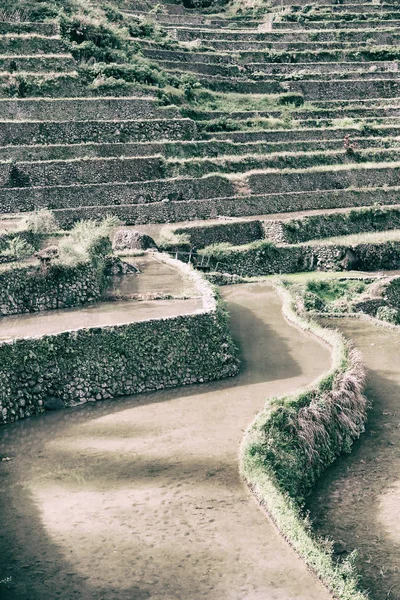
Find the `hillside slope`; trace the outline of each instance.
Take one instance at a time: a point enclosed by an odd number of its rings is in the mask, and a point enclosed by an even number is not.
[[[54,1],[45,3],[31,1],[12,9],[8,2],[0,21],[0,161],[1,213],[28,211],[41,207],[53,208],[64,225],[82,217],[96,217],[113,212],[129,223],[164,222],[226,216],[260,215],[275,212],[397,203],[399,199],[399,168],[400,100],[398,63],[400,55],[400,10],[395,3],[349,1],[273,7],[258,17],[234,13],[206,14],[174,4],[157,4],[145,1],[104,4],[71,0],[61,7]]]

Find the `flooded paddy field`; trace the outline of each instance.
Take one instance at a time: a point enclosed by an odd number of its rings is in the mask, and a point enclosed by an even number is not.
[[[65,589],[70,599],[139,600],[150,598],[166,600],[212,598],[220,600],[328,600],[330,595],[307,569],[261,511],[239,477],[237,452],[245,429],[262,407],[267,396],[287,393],[305,385],[330,367],[330,352],[314,338],[289,325],[282,316],[280,298],[266,283],[224,288],[223,294],[231,314],[231,328],[243,355],[243,369],[238,378],[137,396],[123,400],[102,402],[35,417],[1,428],[0,455],[11,459],[0,463],[0,511],[3,517],[0,533],[0,597],[5,600],[65,599]]]
[[[400,596],[400,523],[399,519],[400,501],[400,374],[399,367],[400,345],[400,328],[377,327],[373,323],[355,319],[324,319],[323,325],[338,327],[362,352],[364,364],[368,370],[366,394],[372,403],[366,432],[354,446],[350,455],[339,459],[322,477],[316,487],[308,504],[314,525],[318,533],[335,539],[335,551],[343,557],[356,548],[358,552],[357,564],[362,577],[362,587],[369,589],[373,600],[398,600]]]

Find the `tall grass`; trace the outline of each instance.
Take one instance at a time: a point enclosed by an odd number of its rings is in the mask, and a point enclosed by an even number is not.
[[[279,529],[296,551],[339,600],[366,600],[367,596],[359,590],[359,578],[355,568],[355,552],[342,562],[337,562],[332,555],[332,544],[317,538],[313,533],[309,522],[302,510],[304,499],[310,492],[319,475],[343,452],[349,452],[353,442],[363,432],[367,414],[368,403],[363,394],[365,372],[359,353],[337,332],[324,329],[300,314],[300,307],[287,288],[281,283],[276,285],[284,300],[283,308],[286,318],[306,331],[312,332],[332,347],[332,369],[307,389],[289,396],[272,399],[246,432],[241,449],[241,473],[246,481]]]
[[[112,247],[110,239],[110,235],[112,231],[119,223],[118,219],[114,217],[107,217],[100,222],[92,220],[81,221],[77,222],[71,230],[69,235],[65,237],[60,241],[59,250],[60,262],[72,266],[85,262],[90,260],[94,262],[100,261],[107,255],[112,253]]]

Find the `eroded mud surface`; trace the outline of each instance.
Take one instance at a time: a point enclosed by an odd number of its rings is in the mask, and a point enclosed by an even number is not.
[[[324,322],[338,327],[362,351],[364,362],[369,372],[366,393],[373,403],[366,432],[354,447],[352,454],[338,461],[322,478],[309,504],[314,524],[322,535],[332,537],[337,541],[336,550],[342,557],[356,548],[359,552],[358,563],[365,588],[370,590],[372,600],[398,600],[400,596],[400,378],[399,360],[400,352],[400,331],[377,327],[371,323],[352,319],[333,319]]]
[[[266,396],[285,393],[307,383],[329,367],[330,352],[313,338],[288,325],[282,317],[280,299],[265,283],[228,288],[223,291],[232,315],[232,328],[244,354],[244,369],[238,378],[95,404],[32,418],[0,429],[0,455],[12,458],[0,464],[0,593],[2,600],[80,599],[123,600],[161,599],[166,600],[328,600],[330,596],[275,530],[239,478],[237,453],[244,429],[262,407]]]

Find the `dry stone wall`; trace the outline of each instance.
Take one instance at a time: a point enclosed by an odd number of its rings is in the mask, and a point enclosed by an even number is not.
[[[203,248],[208,245],[218,243],[228,242],[234,245],[246,244],[263,238],[263,230],[261,221],[242,221],[240,222],[224,223],[213,225],[208,225],[193,227],[189,227],[179,228],[174,231],[178,234],[187,234],[190,239],[190,243],[192,247]]]
[[[192,279],[202,297],[204,309],[191,314],[176,317],[138,322],[119,326],[84,329],[36,338],[19,339],[12,342],[0,344],[0,425],[41,412],[47,407],[71,406],[85,402],[197,383],[236,375],[239,367],[236,351],[230,336],[224,311],[218,304],[210,285],[186,265],[180,266]]]
[[[34,266],[11,268],[0,272],[0,315],[8,315],[47,310],[74,306],[94,301],[100,297],[102,290],[102,271],[90,263],[83,263],[76,266],[53,265],[45,269]]]
[[[366,271],[398,269],[400,265],[400,243],[391,241],[383,243],[364,243],[353,246],[333,245],[299,245],[277,246],[267,242],[256,243],[251,247],[245,249],[241,248],[223,251],[224,252],[209,250],[211,270],[248,277],[273,274],[318,271],[333,271],[344,270],[348,267]],[[349,258],[354,262],[351,266],[348,262]]]

